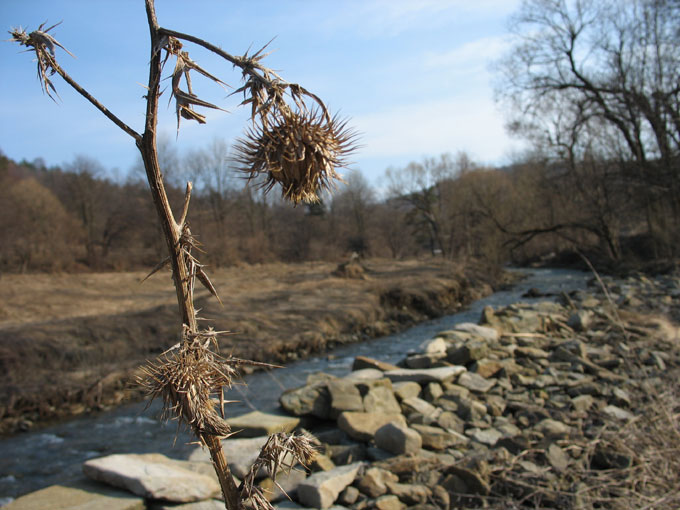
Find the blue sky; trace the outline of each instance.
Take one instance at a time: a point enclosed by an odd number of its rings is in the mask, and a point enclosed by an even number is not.
[[[479,163],[504,164],[521,145],[504,133],[502,114],[493,102],[489,63],[508,49],[506,30],[508,16],[518,9],[520,0],[378,0],[194,1],[158,0],[156,10],[161,26],[202,37],[233,54],[242,54],[249,48],[258,49],[274,37],[266,63],[288,81],[299,83],[325,100],[331,110],[351,119],[350,124],[361,132],[362,148],[356,153],[353,164],[375,185],[389,165],[399,167],[424,157],[465,150]],[[59,51],[57,58],[66,71],[124,121],[141,133],[143,125],[144,92],[149,54],[147,29],[143,0],[1,0],[0,17],[4,31],[19,25],[32,31],[46,20],[48,25],[64,20],[52,33],[77,59]],[[107,169],[118,169],[118,175],[125,175],[138,159],[133,141],[57,77],[53,80],[61,99],[56,104],[41,92],[31,54],[20,52],[18,45],[4,41],[0,45],[0,150],[15,160],[43,157],[48,166],[68,163],[80,154],[97,158]],[[230,114],[202,110],[209,117],[206,126],[184,121],[176,143],[174,109],[162,100],[160,128],[177,147],[180,154],[191,149],[206,147],[215,137],[232,141],[243,133],[249,113],[237,107],[238,101],[210,82],[199,87],[198,95],[229,110]],[[206,69],[238,88],[240,75],[222,61],[188,43],[189,55]]]

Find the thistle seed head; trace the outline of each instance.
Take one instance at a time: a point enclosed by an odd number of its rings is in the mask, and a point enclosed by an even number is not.
[[[149,362],[142,370],[143,375],[138,381],[152,398],[162,397],[164,404],[164,417],[174,415],[183,423],[189,426],[199,438],[203,433],[220,436],[229,436],[230,428],[217,411],[214,395],[221,395],[223,386],[230,387],[233,379],[238,375],[227,359],[221,359],[214,353],[197,342],[190,344],[185,342],[182,346],[159,358],[154,362]]]
[[[355,150],[356,133],[346,127],[346,120],[341,120],[337,116],[330,118],[326,112],[319,109],[298,111],[276,109],[277,113],[268,115],[265,122],[261,122],[248,130],[245,138],[237,140],[236,148],[236,160],[250,180],[262,174],[265,178],[262,187],[267,191],[271,190],[276,183],[280,184],[282,197],[296,204],[300,202],[314,203],[319,201],[319,192],[333,187],[333,181],[342,179],[335,169],[347,166],[346,156]]]

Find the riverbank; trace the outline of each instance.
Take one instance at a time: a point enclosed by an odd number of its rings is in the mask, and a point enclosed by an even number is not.
[[[14,433],[57,420],[103,410],[142,397],[128,384],[141,364],[175,344],[178,328],[176,297],[168,274],[156,274],[141,285],[142,272],[77,275],[3,275],[0,290],[0,382],[0,433]],[[502,282],[498,273],[485,268],[465,267],[436,260],[401,261],[373,260],[342,267],[328,263],[256,265],[218,270],[210,274],[224,304],[220,306],[204,289],[197,293],[196,305],[215,329],[232,331],[220,340],[220,350],[245,359],[275,363],[285,363],[347,343],[392,333],[424,320],[457,311],[467,303],[491,292],[493,286]]]
[[[244,475],[264,438],[239,439],[245,435],[259,435],[271,428],[308,428],[316,438],[320,454],[312,466],[312,474],[296,473],[278,480],[301,507],[378,508],[382,509],[470,507],[503,508],[672,508],[680,504],[680,488],[677,483],[680,454],[680,330],[680,278],[676,277],[605,279],[607,293],[596,283],[585,291],[565,292],[557,303],[541,301],[484,309],[480,325],[460,324],[422,340],[420,349],[407,355],[397,367],[364,358],[356,358],[353,372],[343,377],[312,373],[305,386],[287,391],[280,400],[288,416],[255,413],[231,421],[242,434],[224,441],[233,473]],[[129,508],[168,508],[168,494],[146,492],[136,495],[93,482],[77,481],[60,489],[50,488],[17,500],[9,509],[35,508],[40,499],[63,502],[74,494],[122,499]],[[135,466],[180,469],[209,474],[205,453],[199,447],[188,462],[166,460],[161,456],[115,456],[129,475]],[[88,462],[87,474],[96,480],[111,479],[111,459]],[[274,493],[269,494],[281,508],[299,508]],[[220,501],[206,500],[201,508],[220,508]],[[263,488],[272,487],[264,472],[258,477]],[[208,494],[215,486],[205,481]],[[540,297],[540,287],[529,294]]]

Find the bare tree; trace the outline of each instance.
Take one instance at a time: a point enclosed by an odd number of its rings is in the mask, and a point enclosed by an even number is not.
[[[678,163],[680,146],[680,3],[670,0],[527,0],[512,21],[516,41],[508,54],[499,64],[499,79],[496,87],[499,98],[512,109],[511,125],[514,130],[542,145],[554,160],[562,161],[573,174],[584,162],[607,161],[606,179],[592,185],[601,187],[596,197],[590,189],[584,199],[595,212],[601,225],[597,228],[602,235],[616,237],[616,225],[605,217],[617,215],[616,211],[602,212],[608,197],[621,183],[614,182],[611,165],[618,165],[618,176],[627,179],[627,186],[636,185],[636,193],[645,212],[647,227],[652,237],[669,249],[677,251],[680,228],[680,175]],[[612,254],[618,253],[615,243],[611,243]]]
[[[282,196],[294,202],[317,200],[319,192],[336,177],[335,168],[345,164],[345,157],[353,148],[354,136],[343,121],[331,116],[321,100],[301,86],[287,82],[262,64],[262,50],[252,55],[233,56],[212,44],[192,35],[161,27],[157,19],[153,0],[145,0],[151,45],[144,131],[139,133],[102,104],[69,75],[57,61],[56,51],[63,47],[43,25],[31,33],[19,28],[11,30],[12,39],[35,54],[40,82],[44,92],[54,99],[55,87],[51,79],[56,73],[116,125],[131,137],[140,151],[151,192],[163,231],[169,255],[152,273],[167,263],[171,266],[180,312],[180,341],[157,360],[146,365],[143,382],[152,396],[163,397],[166,412],[178,416],[209,450],[221,486],[227,510],[243,509],[246,501],[258,508],[272,508],[254,483],[255,473],[267,466],[274,477],[279,467],[290,467],[297,462],[307,463],[314,452],[307,437],[276,435],[270,437],[251,469],[251,473],[237,486],[228,466],[220,440],[232,433],[224,415],[223,387],[230,385],[240,365],[254,363],[220,355],[216,350],[218,331],[200,328],[194,302],[194,291],[197,280],[218,296],[196,255],[197,243],[187,221],[193,184],[187,183],[185,198],[178,220],[172,211],[163,180],[157,147],[157,111],[161,94],[160,85],[165,64],[172,59],[176,63],[171,75],[171,98],[175,100],[178,130],[182,119],[206,123],[206,118],[196,108],[222,109],[193,94],[190,76],[193,72],[222,86],[224,82],[198,65],[184,48],[184,43],[192,43],[221,57],[242,71],[243,85],[236,91],[244,96],[242,104],[251,106],[253,125],[238,147],[239,160],[248,175],[265,175],[267,187],[281,184]]]
[[[410,222],[415,229],[416,235],[425,234],[430,251],[433,255],[438,253],[445,257],[448,256],[448,244],[445,239],[446,231],[443,225],[445,215],[443,210],[444,204],[442,197],[442,183],[453,176],[453,167],[450,155],[444,154],[437,159],[433,158],[425,158],[422,163],[412,162],[402,169],[388,168],[386,172],[386,178],[389,184],[388,195],[408,205],[410,209]]]

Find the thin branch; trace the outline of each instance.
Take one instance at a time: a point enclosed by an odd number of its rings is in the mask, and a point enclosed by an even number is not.
[[[52,58],[51,67],[73,88],[84,97],[115,124],[134,139],[138,144],[141,140],[141,135],[131,128],[108,109],[67,74],[58,64],[55,59]]]

